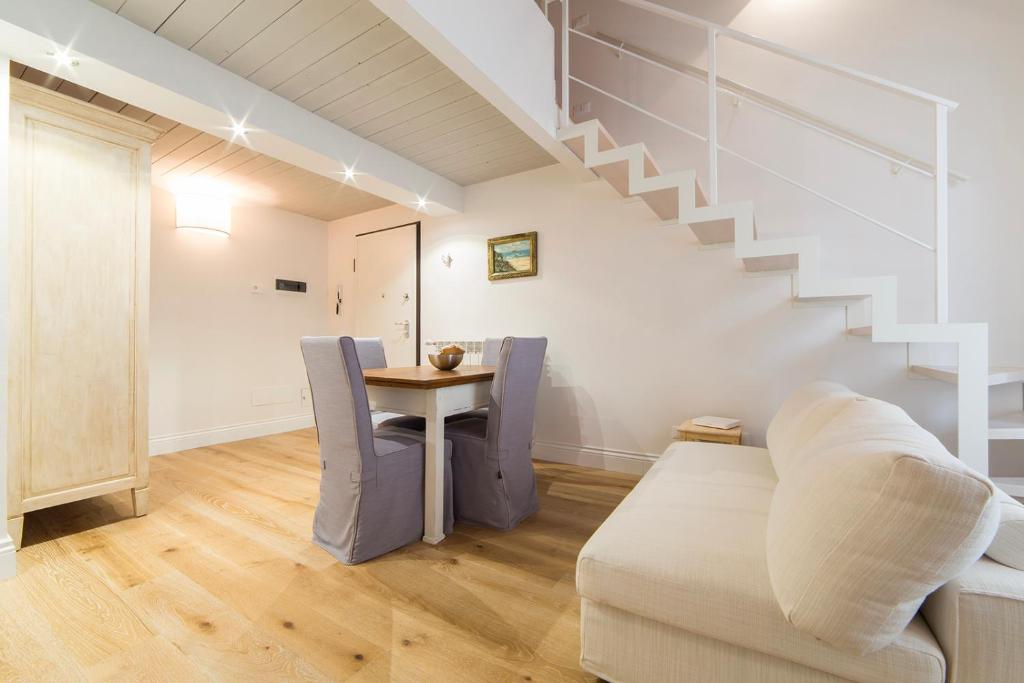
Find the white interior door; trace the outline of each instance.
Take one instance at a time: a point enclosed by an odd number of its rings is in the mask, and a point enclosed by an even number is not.
[[[356,292],[355,317],[355,335],[359,337],[379,337],[383,338],[388,365],[394,367],[415,365],[417,358],[417,301],[416,294],[417,272],[417,225],[410,225],[368,233],[356,237],[356,259],[355,270]]]

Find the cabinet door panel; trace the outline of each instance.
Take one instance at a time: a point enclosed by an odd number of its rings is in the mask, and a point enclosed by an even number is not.
[[[135,270],[136,182],[139,159],[139,150],[46,121],[26,120],[24,161],[27,165],[26,223],[28,284],[31,303],[27,351],[27,464],[23,491],[28,497],[135,474]]]

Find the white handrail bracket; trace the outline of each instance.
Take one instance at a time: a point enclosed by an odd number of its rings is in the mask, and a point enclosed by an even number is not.
[[[717,120],[717,31],[714,27],[707,27],[707,65],[708,125],[707,129],[708,151],[708,169],[709,185],[708,200],[711,205],[718,205],[719,201],[718,146]]]
[[[936,323],[948,323],[949,309],[948,215],[948,107],[938,102],[934,104],[935,112],[935,241],[935,317]]]

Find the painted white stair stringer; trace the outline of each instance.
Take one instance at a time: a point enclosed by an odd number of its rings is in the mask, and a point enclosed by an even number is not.
[[[957,345],[959,370],[958,395],[958,455],[965,463],[984,474],[988,473],[988,325],[981,323],[905,324],[897,321],[897,279],[893,276],[824,279],[820,271],[820,239],[816,236],[758,239],[752,202],[736,202],[707,207],[694,170],[661,174],[642,143],[618,147],[596,119],[561,128],[558,138],[581,158],[586,168],[597,170],[626,167],[625,183],[610,181],[621,194],[648,197],[653,193],[669,190],[677,191],[676,221],[691,228],[703,244],[733,242],[735,256],[743,261],[748,270],[760,270],[758,263],[773,263],[778,270],[795,268],[796,301],[834,303],[845,306],[870,300],[870,319],[862,323],[870,328],[872,342],[911,343],[949,343]],[[664,218],[665,207],[651,205]],[[716,226],[713,230],[703,229],[708,225]]]

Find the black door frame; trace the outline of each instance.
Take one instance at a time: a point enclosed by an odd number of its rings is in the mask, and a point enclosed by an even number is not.
[[[421,269],[420,265],[421,257],[421,221],[416,221],[356,234],[355,238],[415,225],[416,229],[415,256],[415,292],[416,300],[415,323],[416,328],[415,341],[416,346],[415,361],[417,366],[421,365]]]

